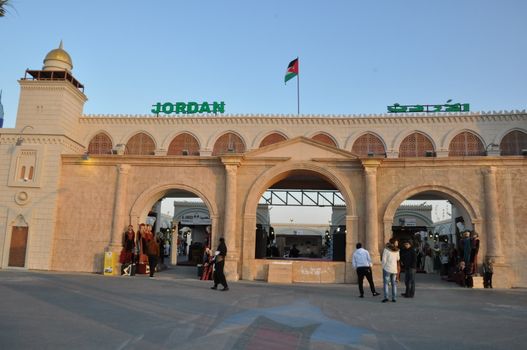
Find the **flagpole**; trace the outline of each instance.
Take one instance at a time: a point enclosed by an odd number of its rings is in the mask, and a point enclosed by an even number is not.
[[[300,79],[299,60],[297,56],[298,71],[297,78],[297,111],[299,116],[300,114],[300,107],[299,90],[299,77]]]

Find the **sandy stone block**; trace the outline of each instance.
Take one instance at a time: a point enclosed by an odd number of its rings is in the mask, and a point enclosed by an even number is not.
[[[475,277],[477,276],[473,277],[473,288],[484,288],[483,281],[483,277]]]
[[[268,277],[269,269],[269,265],[267,264],[260,264],[256,263],[254,267],[254,280],[257,280],[266,281]]]
[[[268,274],[267,281],[270,283],[292,283],[293,279],[293,267],[292,269],[293,263],[291,262],[273,262],[268,265]]]
[[[293,282],[314,283],[320,283],[321,281],[322,268],[320,264],[316,263],[303,261],[303,262],[295,264],[293,274]]]

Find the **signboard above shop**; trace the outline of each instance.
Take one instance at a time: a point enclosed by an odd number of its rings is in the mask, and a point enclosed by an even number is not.
[[[193,212],[195,213],[188,213],[182,216],[180,221],[181,225],[211,225],[211,219],[209,215],[203,213],[197,212]]]
[[[175,114],[182,114],[186,115],[191,114],[221,114],[225,112],[225,104],[222,100],[221,102],[211,102],[213,103],[205,102],[200,103],[194,102],[175,102],[177,103],[166,102],[164,103],[158,102],[152,106],[151,112],[157,115],[161,113],[166,115]]]
[[[452,100],[448,100],[446,104],[424,105],[401,105],[397,103],[391,106],[387,106],[388,113],[419,113],[423,112],[427,113],[448,112],[470,112],[470,107],[468,103],[460,104],[462,103],[450,103]]]

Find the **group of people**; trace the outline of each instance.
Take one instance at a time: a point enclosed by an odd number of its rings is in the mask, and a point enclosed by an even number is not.
[[[384,297],[381,302],[385,303],[389,301],[397,302],[397,283],[399,279],[400,269],[403,266],[405,273],[405,283],[406,289],[402,296],[408,298],[413,298],[415,294],[415,279],[417,260],[417,255],[415,250],[413,249],[410,241],[403,242],[403,249],[400,251],[397,240],[392,237],[386,245],[383,251],[381,259],[383,274],[383,287]],[[357,243],[356,248],[357,248],[352,257],[352,264],[357,272],[360,297],[364,297],[363,281],[365,276],[368,281],[373,296],[380,295],[375,288],[372,275],[372,269],[373,264],[369,252],[363,248],[361,243]]]
[[[123,248],[121,252],[119,261],[121,264],[121,274],[128,274],[133,277],[137,272],[146,273],[146,265],[148,265],[150,277],[154,277],[160,253],[160,244],[152,232],[152,225],[141,223],[137,232],[135,232],[132,225],[129,225],[127,231],[124,233],[122,242]],[[140,270],[144,266],[144,271]]]
[[[160,255],[160,244],[152,232],[152,226],[147,224],[140,224],[137,234],[134,230],[132,225],[128,226],[127,231],[123,234],[122,249],[119,260],[121,264],[121,274],[128,274],[132,276],[139,272],[146,273],[146,264],[148,264],[150,277],[154,277],[158,262],[158,258]],[[210,288],[216,290],[220,284],[223,286],[222,291],[228,291],[229,289],[224,272],[225,257],[227,256],[227,248],[224,238],[221,236],[215,255],[207,247],[209,255],[207,259],[207,266],[212,274],[214,282],[214,285]],[[145,266],[145,271],[138,271],[142,266]]]
[[[381,260],[383,275],[384,303],[390,301],[397,302],[397,283],[399,279],[401,268],[404,269],[406,291],[400,295],[406,298],[413,298],[415,294],[415,277],[419,265],[418,250],[412,246],[413,242],[409,240],[404,241],[400,250],[397,238],[391,238],[383,250]],[[447,252],[449,259],[441,261],[449,275],[449,279],[457,282],[464,287],[473,287],[473,275],[476,270],[476,262],[479,249],[479,240],[477,234],[464,233],[464,239],[461,243],[461,255],[453,248]],[[352,257],[352,264],[358,275],[359,297],[364,298],[363,282],[365,277],[368,280],[373,297],[380,294],[376,292],[372,274],[372,262],[369,252],[363,248],[361,243],[357,243],[355,252]],[[484,288],[492,288],[492,279],[494,267],[494,262],[492,258],[487,257],[482,266]]]

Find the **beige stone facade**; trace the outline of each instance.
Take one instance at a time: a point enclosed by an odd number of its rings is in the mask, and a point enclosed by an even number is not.
[[[351,266],[351,255],[358,240],[362,241],[377,262],[384,243],[391,235],[391,228],[396,210],[404,200],[422,194],[436,196],[449,200],[458,208],[468,224],[480,234],[481,246],[479,257],[492,256],[497,260],[495,279],[505,287],[527,287],[526,256],[527,199],[527,159],[523,154],[502,156],[498,147],[511,132],[527,135],[527,114],[523,112],[478,112],[457,114],[300,116],[278,115],[195,115],[182,117],[146,115],[82,115],[85,98],[81,85],[66,79],[20,79],[21,89],[16,129],[0,129],[0,267],[9,268],[16,228],[27,227],[27,239],[23,265],[14,268],[68,271],[101,272],[105,250],[119,252],[122,230],[130,223],[135,225],[144,221],[151,206],[172,190],[187,191],[201,198],[207,207],[212,221],[213,243],[223,234],[230,249],[225,268],[229,279],[332,283],[354,282],[355,273]],[[346,262],[292,261],[283,266],[269,266],[273,262],[255,258],[255,232],[258,202],[263,192],[292,174],[320,177],[338,189],[346,201]],[[462,134],[472,134],[480,148],[477,155],[452,156],[453,139]],[[384,149],[384,153],[358,154],[352,151],[363,135],[375,135]],[[147,135],[153,144],[153,154],[130,154],[125,146],[137,134]],[[192,136],[197,143],[198,151],[169,154],[173,140],[183,134]],[[408,138],[417,133],[427,140],[427,155],[406,156]],[[115,152],[83,156],[96,136],[102,134]],[[217,141],[226,135],[236,139],[237,148],[218,148]],[[261,142],[271,135],[279,142],[260,147]]]

